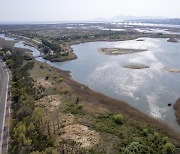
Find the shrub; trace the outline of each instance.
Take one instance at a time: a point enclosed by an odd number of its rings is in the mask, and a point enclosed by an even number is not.
[[[41,67],[39,68],[44,69],[44,66],[42,65],[39,66]]]
[[[47,76],[46,75],[45,80],[48,80],[49,78],[49,76]]]
[[[66,109],[69,111],[73,114],[80,114],[82,111],[83,105],[81,104],[75,105],[77,104],[73,104]]]
[[[166,136],[162,138],[163,145],[164,144],[166,144],[169,140],[170,139]]]
[[[154,139],[159,139],[159,133],[155,132],[154,135]]]
[[[124,120],[124,116],[121,114],[116,114],[114,117],[114,121],[118,124],[122,124]]]
[[[58,77],[58,75],[57,74],[52,78],[57,79]]]
[[[58,82],[62,82],[63,80],[64,79],[60,77],[58,80]]]
[[[82,104],[78,104],[77,107],[78,110],[82,110],[83,106]]]
[[[62,92],[60,93],[67,94],[68,93],[68,89],[64,87],[62,87],[60,91]]]
[[[143,135],[146,136],[147,136],[149,131],[148,128],[144,128],[143,131]]]
[[[143,147],[140,143],[136,142],[132,142],[127,148],[126,146],[124,153],[127,154],[139,154],[143,153],[144,149],[143,151]]]
[[[163,152],[169,154],[173,153],[174,147],[172,143],[169,142],[165,144],[163,148]]]

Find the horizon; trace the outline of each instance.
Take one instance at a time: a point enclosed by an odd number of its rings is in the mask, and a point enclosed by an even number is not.
[[[0,21],[0,24],[54,24],[71,23],[99,23],[97,22],[101,23],[105,23],[118,22],[133,22],[134,19],[134,22],[138,22],[138,19],[139,20],[163,20],[176,19],[180,19],[180,18],[171,18],[155,16],[153,17],[151,16],[147,17],[149,16],[144,17],[146,16],[138,17],[140,16],[123,15],[119,15],[117,16],[116,16],[112,18],[108,19],[109,18],[100,17],[92,19],[86,20],[63,20],[65,21],[60,20],[54,21],[56,20],[52,21],[51,20],[43,21],[32,21],[34,20],[30,21]],[[119,17],[121,16],[124,17],[133,17],[133,19],[121,20],[116,20],[113,18]],[[139,21],[140,22],[141,22],[143,21]]]
[[[145,17],[145,16],[153,18],[161,17],[164,18],[180,18],[179,8],[180,2],[177,0],[172,0],[170,3],[169,0],[157,0],[159,1],[151,0],[146,1],[142,0],[111,0],[112,1],[104,0],[98,0],[100,1],[91,0],[91,2],[86,0],[78,0],[74,1],[70,0],[62,1],[64,0],[38,0],[40,1],[32,0],[23,1],[17,0],[12,1],[10,0],[1,0],[1,7],[0,22],[63,22],[68,21],[72,22],[77,21],[93,21],[93,19],[104,18],[111,19],[120,15],[124,16]],[[10,9],[12,11],[6,11]]]

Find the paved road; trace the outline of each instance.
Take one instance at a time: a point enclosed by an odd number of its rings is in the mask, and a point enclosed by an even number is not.
[[[8,80],[8,74],[6,69],[5,68],[5,64],[4,66],[3,62],[0,62],[0,154],[1,154],[2,150],[2,144],[3,134],[5,115],[6,104],[7,96]]]

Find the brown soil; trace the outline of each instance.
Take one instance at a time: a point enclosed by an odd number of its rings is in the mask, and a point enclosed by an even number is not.
[[[61,97],[58,95],[50,95],[45,97],[44,97],[38,100],[36,104],[38,106],[47,107],[49,111],[53,112],[54,110],[60,106],[61,102]]]
[[[94,145],[99,143],[100,136],[99,133],[93,130],[89,130],[89,128],[83,125],[77,124],[73,124],[75,125],[70,125],[63,128],[63,135],[62,133],[61,138],[67,140],[65,139],[70,139],[76,141],[78,143],[80,143],[81,147],[86,148],[90,148]]]
[[[35,85],[38,86],[43,86],[44,88],[48,88],[52,87],[52,86],[51,82],[44,80],[46,79],[39,78],[37,79],[36,80]]]
[[[175,112],[177,120],[177,121],[179,124],[180,126],[180,99],[178,99],[174,105]]]

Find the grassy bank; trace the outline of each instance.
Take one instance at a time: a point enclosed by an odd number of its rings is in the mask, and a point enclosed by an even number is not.
[[[123,102],[112,99],[91,90],[87,87],[72,80],[68,73],[52,67],[45,63],[41,63],[34,60],[25,59],[25,55],[14,52],[7,62],[12,71],[13,77],[12,83],[13,101],[12,107],[13,111],[12,118],[11,141],[10,150],[11,153],[84,153],[127,153],[134,150],[139,153],[179,153],[179,148],[177,134],[168,133],[164,130],[158,128],[161,126],[166,127],[165,125],[153,126],[153,124],[157,124],[156,120],[150,118],[129,106]]]

